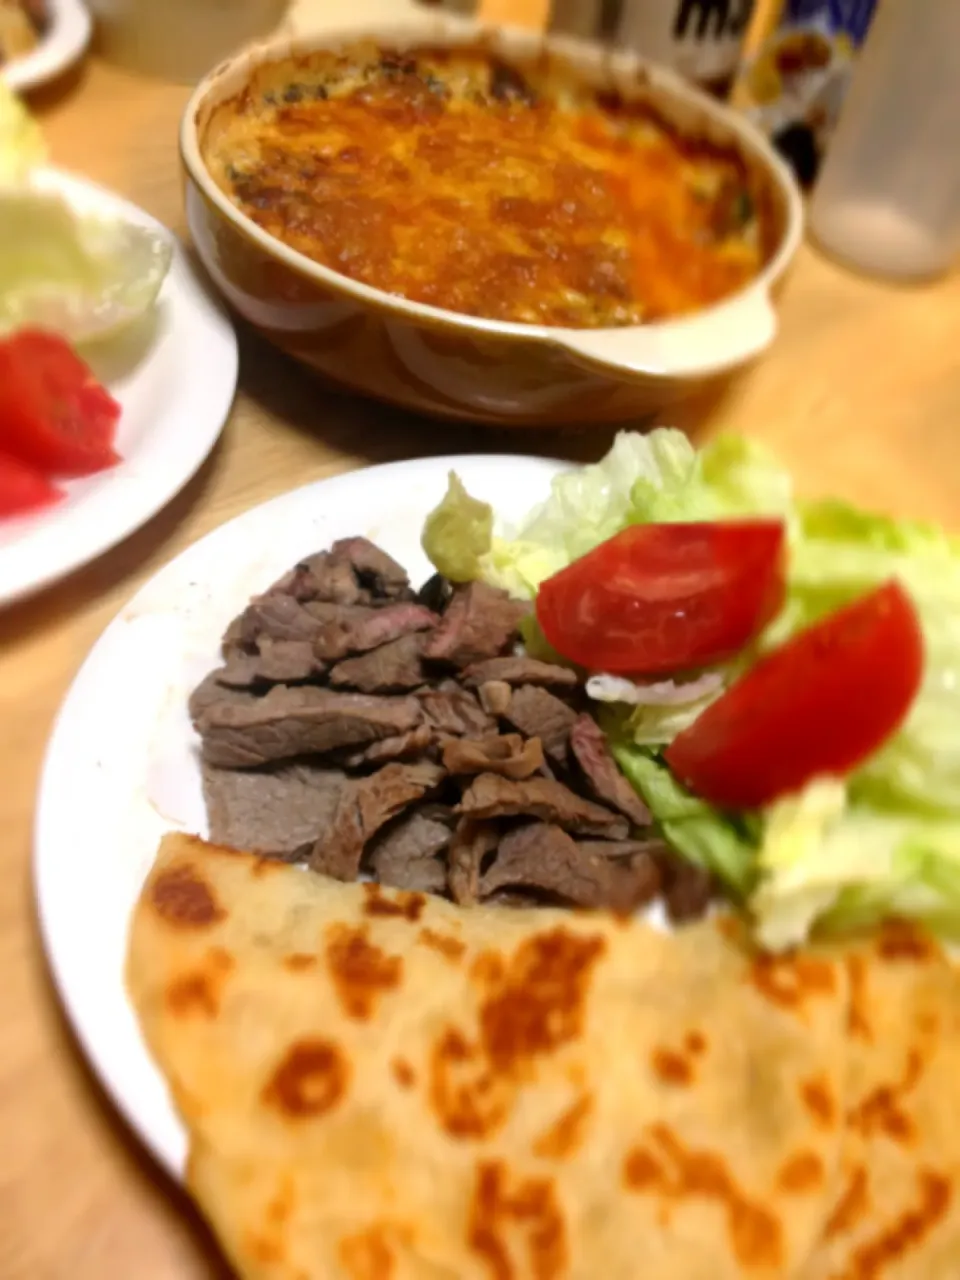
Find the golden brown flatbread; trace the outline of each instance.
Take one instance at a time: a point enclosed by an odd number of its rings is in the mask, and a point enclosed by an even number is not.
[[[834,1208],[839,1185],[850,978],[842,957],[754,960],[714,924],[703,924],[671,937],[635,921],[549,910],[460,909],[439,899],[332,881],[182,837],[165,839],[133,919],[127,980],[141,1024],[190,1134],[189,1185],[240,1275],[273,1280],[562,1280],[784,1280],[801,1274]]]
[[[267,1280],[746,1280],[956,1280],[960,1275],[960,1127],[953,1095],[960,1077],[960,978],[932,941],[902,925],[890,925],[870,942],[775,959],[751,956],[727,922],[701,924],[672,936],[615,917],[544,910],[460,909],[438,899],[337,882],[183,837],[165,839],[132,921],[128,977],[133,1003],[190,1134],[189,1185],[241,1276]]]

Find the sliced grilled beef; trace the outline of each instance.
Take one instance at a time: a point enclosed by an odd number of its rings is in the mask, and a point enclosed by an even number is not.
[[[341,661],[330,672],[330,684],[339,687],[351,687],[365,693],[391,693],[413,689],[423,684],[425,678],[420,656],[425,638],[421,632],[402,636],[364,654]]]
[[[229,768],[244,768],[298,756],[319,754],[401,734],[413,728],[423,719],[420,704],[413,698],[373,698],[359,694],[341,693],[322,688],[276,686],[263,697],[237,703],[235,695],[209,704],[198,719],[204,758],[211,764]]]
[[[332,820],[346,775],[342,770],[322,768],[311,763],[298,762],[254,770],[220,769],[204,763],[202,774],[211,841],[239,849],[292,861],[305,857],[312,848],[318,834]]]
[[[660,889],[660,873],[656,860],[647,854],[638,854],[628,861],[620,862],[590,854],[558,826],[535,822],[516,827],[501,839],[496,857],[480,881],[481,898],[504,889],[534,889],[556,901],[587,908],[607,907],[619,911],[630,911],[651,900]]]
[[[481,738],[449,738],[443,746],[442,759],[445,768],[453,775],[490,772],[515,780],[526,778],[537,772],[543,764],[543,752],[539,739],[524,740],[519,734],[485,736]]]
[[[286,594],[301,602],[322,601],[350,605],[370,602],[371,594],[361,587],[350,563],[345,560],[337,560],[327,550],[303,559],[269,589],[268,594]]]
[[[343,757],[342,762],[348,768],[360,768],[366,765],[379,764],[394,760],[416,758],[426,753],[434,744],[435,734],[431,726],[423,724],[409,731],[373,742],[358,751],[353,751]]]
[[[418,689],[415,695],[422,706],[426,720],[440,732],[456,736],[477,736],[498,731],[496,721],[484,711],[475,695],[452,681],[444,681],[438,687]]]
[[[497,827],[491,823],[464,818],[458,823],[447,853],[448,875],[448,889],[453,900],[461,906],[471,906],[479,900],[479,889],[481,872],[484,859],[497,848],[500,836]]]
[[[629,829],[625,819],[604,807],[582,798],[561,783],[547,778],[536,777],[516,782],[487,772],[478,776],[464,793],[456,812],[475,819],[487,819],[514,816],[531,816],[583,834],[599,834],[618,841],[626,838]]]
[[[277,640],[314,642],[321,626],[319,619],[304,605],[290,595],[280,594],[268,594],[252,601],[237,621],[240,643],[247,649],[254,649],[262,635]],[[233,623],[224,638],[225,645],[228,637],[235,633]],[[331,610],[342,606],[330,605]]]
[[[488,714],[497,718],[503,717],[509,708],[512,694],[511,686],[504,681],[489,681],[479,686],[478,695],[481,705]]]
[[[424,658],[448,663],[460,668],[500,655],[515,641],[519,622],[529,611],[530,605],[513,599],[505,592],[481,582],[475,582],[456,587],[439,624],[424,649]]]
[[[619,768],[610,751],[605,735],[589,713],[582,713],[576,720],[570,732],[569,742],[570,748],[590,789],[596,797],[621,812],[637,827],[649,826],[651,819],[650,812]]]
[[[439,766],[421,762],[413,764],[391,763],[368,777],[350,779],[341,791],[333,818],[317,839],[309,858],[311,869],[344,881],[356,880],[365,847],[374,835],[392,818],[436,787],[445,774]]]
[[[305,640],[277,640],[263,634],[258,640],[256,653],[234,652],[218,674],[218,683],[231,688],[244,688],[265,690],[272,684],[292,684],[317,679],[324,673],[325,665],[314,656],[312,645]]]
[[[334,562],[349,565],[361,586],[369,590],[374,597],[395,600],[412,600],[413,595],[407,573],[393,558],[365,537],[358,536],[337,540],[330,549],[330,557]]]
[[[389,602],[381,607],[339,606],[321,602],[313,602],[303,607],[317,619],[318,626],[313,638],[314,653],[319,657],[331,661],[339,660],[349,654],[364,653],[406,635],[431,629],[436,626],[438,619],[434,614],[414,602]]]
[[[194,728],[200,731],[204,717],[210,708],[219,704],[229,704],[241,707],[255,705],[260,699],[248,689],[238,689],[221,683],[220,676],[225,668],[220,668],[207,675],[193,691],[188,702],[188,712]]]
[[[568,759],[570,734],[578,716],[567,704],[544,689],[531,685],[525,685],[513,690],[508,708],[502,716],[527,737],[540,737],[546,756],[564,766]]]
[[[502,681],[511,686],[528,685],[546,686],[564,689],[575,689],[580,682],[577,673],[570,668],[537,660],[523,655],[507,655],[472,664],[463,672],[463,681],[467,686],[476,688],[490,681]]]
[[[395,888],[420,892],[443,893],[447,882],[447,872],[445,863],[440,856],[450,844],[452,833],[448,823],[419,809],[401,817],[375,838],[370,847],[369,856],[371,869],[379,882]]]

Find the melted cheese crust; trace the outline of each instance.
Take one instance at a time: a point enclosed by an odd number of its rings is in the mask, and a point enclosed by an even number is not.
[[[223,191],[259,226],[296,250],[346,276],[419,303],[491,319],[579,328],[626,325],[680,316],[717,301],[745,286],[763,266],[764,249],[745,165],[734,149],[682,137],[646,103],[629,104],[581,86],[562,85],[535,66],[519,71],[480,49],[387,51],[366,45],[263,68],[242,94],[217,108],[204,137],[204,160]]]

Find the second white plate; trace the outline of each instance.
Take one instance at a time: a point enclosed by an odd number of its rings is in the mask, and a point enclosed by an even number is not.
[[[48,27],[33,51],[13,60],[0,70],[0,77],[15,91],[24,92],[46,83],[62,73],[77,61],[84,53],[91,37],[92,19],[82,0],[47,0],[49,18]]]
[[[211,451],[229,412],[237,382],[238,350],[232,323],[192,266],[182,246],[175,242],[173,262],[153,313],[124,335],[82,354],[122,406],[117,445],[124,461],[105,472],[64,484],[68,496],[55,507],[22,518],[0,520],[0,604],[8,603],[52,583],[116,544],[149,519],[183,487]],[[50,168],[37,174],[37,186],[63,193],[73,206],[87,213],[125,217],[163,231],[149,215],[101,187]]]

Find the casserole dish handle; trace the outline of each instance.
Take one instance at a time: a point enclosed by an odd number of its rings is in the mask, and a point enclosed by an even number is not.
[[[639,378],[699,380],[724,373],[760,355],[772,343],[778,322],[766,288],[758,288],[729,301],[687,318],[644,326],[631,326],[620,329],[568,330],[554,336],[555,343],[580,365],[628,381]]]

